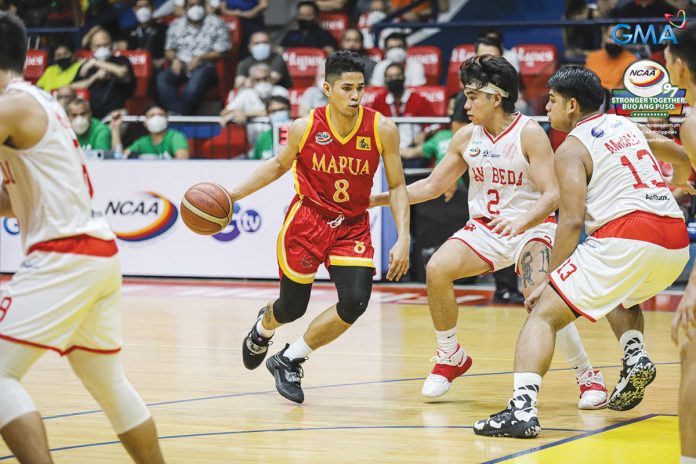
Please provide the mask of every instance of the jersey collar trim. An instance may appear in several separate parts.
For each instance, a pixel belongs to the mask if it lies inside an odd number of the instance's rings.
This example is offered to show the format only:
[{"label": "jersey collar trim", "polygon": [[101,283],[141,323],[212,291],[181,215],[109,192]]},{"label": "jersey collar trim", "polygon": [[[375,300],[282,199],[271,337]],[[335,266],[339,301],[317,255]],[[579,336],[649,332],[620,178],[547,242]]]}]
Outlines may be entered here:
[{"label": "jersey collar trim", "polygon": [[509,126],[501,133],[497,137],[493,137],[487,130],[485,127],[481,126],[485,134],[490,140],[494,144],[501,139],[506,135],[514,128],[521,118],[522,114],[518,112],[517,116]]},{"label": "jersey collar trim", "polygon": [[587,122],[597,119],[605,115],[606,114],[601,113],[587,118],[580,121],[576,124],[576,127]]},{"label": "jersey collar trim", "polygon": [[335,129],[331,119],[330,112],[330,108],[327,104],[326,109],[326,116],[329,128],[336,140],[345,145],[356,134],[362,123],[363,115],[363,107],[364,106],[360,105],[357,119],[355,125],[349,134],[345,137],[341,137],[337,130]]}]

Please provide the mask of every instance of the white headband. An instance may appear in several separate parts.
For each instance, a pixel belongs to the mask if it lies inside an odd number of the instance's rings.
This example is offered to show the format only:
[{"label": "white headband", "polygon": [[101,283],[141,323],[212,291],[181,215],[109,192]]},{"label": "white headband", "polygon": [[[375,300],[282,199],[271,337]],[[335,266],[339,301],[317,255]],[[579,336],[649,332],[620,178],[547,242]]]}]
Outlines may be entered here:
[{"label": "white headband", "polygon": [[485,85],[478,87],[473,84],[467,84],[465,87],[468,89],[477,90],[485,93],[494,95],[499,94],[504,98],[509,97],[509,93],[492,83],[489,82]]}]

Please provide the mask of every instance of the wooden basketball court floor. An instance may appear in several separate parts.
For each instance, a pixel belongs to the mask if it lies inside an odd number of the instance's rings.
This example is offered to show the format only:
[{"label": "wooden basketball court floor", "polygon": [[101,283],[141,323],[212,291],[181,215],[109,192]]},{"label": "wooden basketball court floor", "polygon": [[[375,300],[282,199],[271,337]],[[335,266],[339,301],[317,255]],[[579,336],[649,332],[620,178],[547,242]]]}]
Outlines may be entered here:
[{"label": "wooden basketball court floor", "polygon": [[[263,366],[247,372],[241,361],[241,344],[260,307],[277,294],[276,283],[201,282],[130,280],[124,287],[124,359],[127,375],[148,404],[156,420],[163,450],[169,463],[482,463],[657,463],[678,462],[677,403],[679,373],[678,352],[669,339],[670,310],[677,306],[678,293],[660,295],[645,314],[647,348],[659,372],[640,407],[628,412],[577,410],[578,389],[571,372],[558,355],[543,383],[540,398],[540,420],[544,432],[537,440],[520,440],[476,437],[471,429],[474,422],[503,408],[511,392],[513,351],[517,335],[526,313],[520,306],[490,306],[490,289],[478,287],[457,290],[460,304],[459,338],[473,358],[473,368],[443,397],[430,402],[420,395],[421,384],[431,367],[435,341],[423,287],[376,286],[368,312],[342,338],[314,353],[305,364],[305,403],[299,407],[276,394],[273,379]],[[72,373],[66,361],[53,353],[47,353],[28,374],[24,383],[43,414],[56,463],[130,463],[99,408]],[[578,324],[594,366],[601,367],[610,390],[618,379],[621,351],[607,323],[581,320]],[[302,333],[311,318],[335,301],[334,287],[317,283],[306,317],[276,332],[272,354]],[[6,447],[0,443],[0,461],[16,462]]]}]

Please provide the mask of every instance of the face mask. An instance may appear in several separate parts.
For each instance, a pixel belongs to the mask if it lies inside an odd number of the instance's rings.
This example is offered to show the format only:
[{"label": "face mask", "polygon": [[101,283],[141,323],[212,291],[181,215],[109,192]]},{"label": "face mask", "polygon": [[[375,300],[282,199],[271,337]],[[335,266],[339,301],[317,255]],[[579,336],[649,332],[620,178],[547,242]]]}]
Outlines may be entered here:
[{"label": "face mask", "polygon": [[605,50],[610,57],[614,58],[618,57],[621,53],[623,49],[623,47],[622,46],[615,43],[606,43],[604,46]]},{"label": "face mask", "polygon": [[273,86],[270,82],[259,82],[254,85],[254,90],[262,99],[267,97],[270,96]]},{"label": "face mask", "polygon": [[77,135],[82,135],[88,131],[90,123],[89,119],[86,117],[79,116],[72,119],[71,124],[73,129]]},{"label": "face mask", "polygon": [[205,10],[202,6],[198,5],[194,5],[187,10],[187,16],[190,21],[194,22],[198,22],[202,20],[205,15]]},{"label": "face mask", "polygon": [[266,60],[270,56],[271,52],[271,48],[270,44],[264,43],[258,43],[250,47],[250,53],[254,60],[261,61]]},{"label": "face mask", "polygon": [[152,16],[152,10],[149,8],[145,7],[141,7],[135,11],[135,15],[139,23],[143,24],[148,22],[151,20]]},{"label": "face mask", "polygon": [[299,28],[302,31],[309,31],[315,28],[316,27],[316,23],[314,21],[310,20],[303,19],[298,21],[297,20]]},{"label": "face mask", "polygon": [[387,50],[386,55],[387,60],[393,63],[403,63],[406,59],[406,50],[400,47],[395,47]]},{"label": "face mask", "polygon": [[167,117],[160,115],[156,115],[146,119],[145,125],[147,129],[150,133],[160,133],[167,129]]},{"label": "face mask", "polygon": [[281,111],[276,111],[269,114],[269,118],[272,124],[273,123],[278,123],[285,122],[290,120],[290,114],[288,110],[279,110]]},{"label": "face mask", "polygon": [[394,94],[399,95],[403,94],[405,81],[404,79],[394,79],[392,80],[386,81],[386,85],[390,93]]},{"label": "face mask", "polygon": [[71,58],[61,58],[54,61],[62,70],[66,70],[67,69],[72,65],[72,61]]},{"label": "face mask", "polygon": [[111,56],[111,49],[108,47],[99,47],[93,52],[93,56],[96,60],[100,61],[104,61],[108,60]]}]

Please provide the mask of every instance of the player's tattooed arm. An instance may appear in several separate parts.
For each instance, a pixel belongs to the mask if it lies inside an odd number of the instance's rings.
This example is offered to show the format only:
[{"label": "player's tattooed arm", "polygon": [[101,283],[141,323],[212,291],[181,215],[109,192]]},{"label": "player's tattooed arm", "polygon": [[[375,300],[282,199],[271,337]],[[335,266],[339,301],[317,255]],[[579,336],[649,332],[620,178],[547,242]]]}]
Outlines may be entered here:
[{"label": "player's tattooed arm", "polygon": [[278,179],[292,168],[293,163],[300,150],[300,146],[309,122],[308,118],[301,118],[294,121],[289,129],[288,143],[277,155],[269,159],[258,168],[238,185],[229,189],[229,193],[232,201],[237,201],[253,193]]}]

